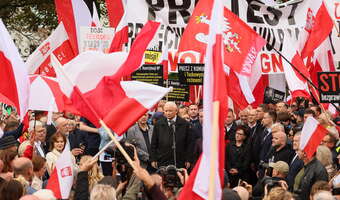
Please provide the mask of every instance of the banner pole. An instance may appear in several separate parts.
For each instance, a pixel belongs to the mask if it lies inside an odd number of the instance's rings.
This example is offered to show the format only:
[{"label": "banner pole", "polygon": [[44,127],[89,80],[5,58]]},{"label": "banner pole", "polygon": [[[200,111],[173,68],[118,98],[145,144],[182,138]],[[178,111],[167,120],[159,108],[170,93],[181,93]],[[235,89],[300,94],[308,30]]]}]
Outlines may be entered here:
[{"label": "banner pole", "polygon": [[213,101],[213,121],[211,142],[210,151],[211,158],[210,159],[210,166],[209,183],[208,196],[208,200],[215,200],[216,195],[215,193],[217,185],[216,184],[216,165],[218,161],[218,155],[217,157],[218,148],[217,148],[219,132],[219,111],[220,103],[219,101],[215,101],[214,103]]}]

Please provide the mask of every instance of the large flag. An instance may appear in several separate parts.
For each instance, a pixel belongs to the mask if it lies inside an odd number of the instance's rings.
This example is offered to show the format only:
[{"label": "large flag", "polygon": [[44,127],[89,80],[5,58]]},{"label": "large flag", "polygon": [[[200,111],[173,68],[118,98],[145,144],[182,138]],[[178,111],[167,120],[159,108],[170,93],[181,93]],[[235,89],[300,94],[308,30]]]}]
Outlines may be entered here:
[{"label": "large flag", "polygon": [[305,122],[301,133],[300,146],[299,148],[305,152],[308,158],[310,158],[313,156],[321,142],[324,136],[328,133],[327,129],[322,126],[316,119],[312,117],[308,117]]},{"label": "large flag", "polygon": [[[244,22],[227,8],[224,6],[223,33],[222,31],[223,43],[224,63],[236,72],[243,75],[249,76],[251,75],[252,67],[256,59],[258,53],[265,44],[265,40],[260,36]],[[203,1],[198,3],[183,35],[181,41],[179,48],[179,52],[193,50],[199,52],[204,56],[207,40],[207,33],[209,26],[211,23],[210,16],[211,4],[207,1]]]},{"label": "large flag", "polygon": [[[227,91],[226,78],[223,67],[222,26],[219,22],[223,21],[223,7],[221,1],[218,0],[213,3],[213,7],[211,24],[209,31],[207,54],[205,66],[204,83],[204,92],[203,97],[204,103],[203,140],[203,151],[201,156],[190,176],[181,193],[179,198],[180,200],[189,199],[208,199],[209,192],[213,193],[214,199],[221,199],[224,174],[224,153],[225,149],[224,140],[224,121],[227,111]],[[212,131],[216,131],[216,139],[212,135]],[[210,180],[214,175],[213,184],[209,184]],[[211,157],[215,152],[217,157]],[[211,146],[216,147],[214,150]],[[214,125],[216,129],[213,130]]]},{"label": "large flag", "polygon": [[58,58],[59,62],[63,65],[65,64],[75,57],[75,55],[72,49],[70,41],[64,27],[63,23],[60,23],[57,27],[47,39],[43,42],[40,45],[28,58],[26,62],[28,69],[28,74],[39,74],[52,77],[55,77],[55,72],[51,64],[50,60],[50,56],[52,53]]},{"label": "large flag", "polygon": [[159,27],[159,23],[153,22],[149,22],[142,30],[134,42],[129,55],[124,52],[118,52],[110,54],[105,54],[101,52],[90,51],[81,53],[74,59],[62,67],[58,67],[58,61],[53,57],[52,61],[55,61],[54,66],[56,70],[59,83],[64,94],[72,100],[73,104],[79,112],[97,126],[99,126],[99,119],[103,119],[112,130],[117,134],[121,134],[128,128],[142,115],[164,96],[170,90],[165,88],[136,81],[122,82],[120,81],[123,76],[129,75],[134,71],[139,68],[143,59],[144,52]]},{"label": "large flag", "polygon": [[92,26],[93,18],[89,9],[86,4],[83,0],[55,0],[56,11],[58,16],[58,21],[64,23],[66,31],[67,32],[70,39],[71,45],[74,52],[76,56],[79,52],[80,40],[79,42],[80,34],[80,27],[83,26],[88,27]]},{"label": "large flag", "polygon": [[52,190],[54,194],[57,199],[68,199],[70,194],[71,189],[73,184],[73,179],[75,175],[74,172],[70,148],[68,144],[66,144],[64,149],[63,151],[56,162],[55,167],[53,170],[51,175],[47,182],[46,189],[48,189]]},{"label": "large flag", "polygon": [[328,37],[332,30],[333,26],[333,21],[328,12],[323,0],[317,0],[312,3],[310,8],[308,9],[306,17],[307,17],[306,21],[306,25],[299,37],[300,37],[299,41],[302,41],[301,55],[303,59],[311,55],[317,47],[319,47]]},{"label": "large flag", "polygon": [[27,113],[29,96],[29,89],[30,85],[28,75],[27,68],[20,56],[18,50],[15,45],[11,37],[1,19],[0,22],[0,78],[0,102],[10,105],[15,107],[21,119],[23,119],[26,113]]}]

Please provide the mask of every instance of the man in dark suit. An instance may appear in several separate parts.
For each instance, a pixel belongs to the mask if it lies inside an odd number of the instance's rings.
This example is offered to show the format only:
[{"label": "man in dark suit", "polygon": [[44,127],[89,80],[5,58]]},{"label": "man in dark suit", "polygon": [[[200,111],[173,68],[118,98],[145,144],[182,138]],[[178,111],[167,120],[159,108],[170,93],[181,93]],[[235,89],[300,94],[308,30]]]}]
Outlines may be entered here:
[{"label": "man in dark suit", "polygon": [[235,122],[234,123],[235,118],[234,113],[232,109],[228,109],[228,113],[227,118],[225,121],[225,132],[226,132],[225,136],[226,138],[224,139],[231,141],[235,141],[235,137],[236,129],[237,126]]},{"label": "man in dark suit", "polygon": [[298,132],[294,135],[293,140],[293,149],[295,152],[291,162],[287,164],[290,164],[289,171],[287,178],[287,183],[290,191],[293,191],[294,181],[294,180],[296,176],[303,167],[303,162],[298,156],[297,152],[299,148],[300,142],[301,132]]},{"label": "man in dark suit", "polygon": [[151,156],[150,158],[152,167],[157,168],[161,166],[174,165],[178,168],[190,168],[190,163],[192,158],[190,150],[192,140],[191,139],[191,130],[189,122],[176,115],[178,111],[177,106],[174,102],[167,102],[164,106],[164,114],[166,118],[159,119],[155,125],[154,128],[151,144]]}]

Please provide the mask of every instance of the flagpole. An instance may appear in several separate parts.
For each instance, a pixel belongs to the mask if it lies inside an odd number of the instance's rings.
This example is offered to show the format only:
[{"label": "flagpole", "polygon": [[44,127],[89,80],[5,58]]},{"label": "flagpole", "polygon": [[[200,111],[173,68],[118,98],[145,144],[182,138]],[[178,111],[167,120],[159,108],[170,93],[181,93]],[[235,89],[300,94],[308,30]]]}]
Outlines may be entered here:
[{"label": "flagpole", "polygon": [[121,145],[118,141],[114,136],[111,131],[95,110],[88,100],[84,97],[82,93],[79,89],[73,82],[61,67],[59,62],[54,55],[53,55],[51,59],[54,60],[54,58],[57,63],[58,61],[58,66],[56,66],[57,70],[59,70],[67,80],[72,87],[73,87],[75,91],[80,97],[85,104],[95,116],[98,121],[99,121],[100,125],[104,128],[106,132],[111,138],[115,144],[121,152],[125,158],[134,170],[136,170],[136,166],[134,164],[132,160]]},{"label": "flagpole", "polygon": [[219,101],[215,101],[214,103],[213,101],[213,121],[211,142],[210,153],[211,156],[210,161],[210,168],[208,196],[208,200],[215,200],[216,194],[215,195],[216,187],[216,165],[218,160],[217,151],[218,153],[217,143],[218,145],[219,127],[219,111],[220,103]]},{"label": "flagpole", "polygon": [[[288,60],[285,56],[272,45],[270,45],[274,51],[280,55],[289,65],[290,63],[290,66],[294,68],[294,70],[298,72],[306,81],[316,89],[319,90],[319,88],[310,80],[301,72]],[[340,112],[340,108],[333,103],[331,103],[337,110],[338,111]],[[268,42],[267,44],[269,44]]]}]

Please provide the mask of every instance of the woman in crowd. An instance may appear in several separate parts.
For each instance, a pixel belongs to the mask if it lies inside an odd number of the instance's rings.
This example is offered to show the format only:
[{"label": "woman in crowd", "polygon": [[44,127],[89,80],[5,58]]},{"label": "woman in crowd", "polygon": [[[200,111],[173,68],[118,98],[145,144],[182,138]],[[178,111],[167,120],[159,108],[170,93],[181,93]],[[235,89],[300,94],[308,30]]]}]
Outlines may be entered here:
[{"label": "woman in crowd", "polygon": [[[92,168],[88,171],[89,191],[93,191],[92,190],[95,184],[103,178],[105,178],[104,177],[100,171],[99,168],[98,164],[94,164]],[[85,163],[89,162],[93,157],[91,156],[86,155],[82,157],[80,161],[79,166],[80,167]]]},{"label": "woman in crowd", "polygon": [[226,170],[228,174],[230,181],[230,187],[234,187],[238,185],[239,178],[245,180],[247,175],[243,172],[245,172],[248,165],[247,164],[247,155],[246,140],[248,136],[248,131],[246,127],[244,126],[238,126],[236,129],[235,141],[232,141],[227,145],[226,150]]},{"label": "woman in crowd", "polygon": [[21,196],[25,195],[24,194],[24,189],[22,185],[19,181],[14,180],[10,180],[10,181],[5,182],[0,189],[0,199],[3,200],[19,200]]},{"label": "woman in crowd", "polygon": [[[55,166],[56,162],[63,151],[67,142],[66,136],[59,132],[57,132],[51,137],[50,142],[50,152],[46,154],[47,168],[49,175],[52,173]],[[70,150],[69,152],[71,155],[72,160],[73,164],[73,171],[77,170],[78,167],[77,167],[74,156],[72,154]]]},{"label": "woman in crowd", "polygon": [[46,159],[40,156],[36,155],[37,156],[34,156],[32,160],[33,166],[33,170],[34,174],[33,179],[31,185],[35,190],[39,190],[43,188],[44,183],[43,181],[43,177],[45,173],[47,168],[46,163]]}]

